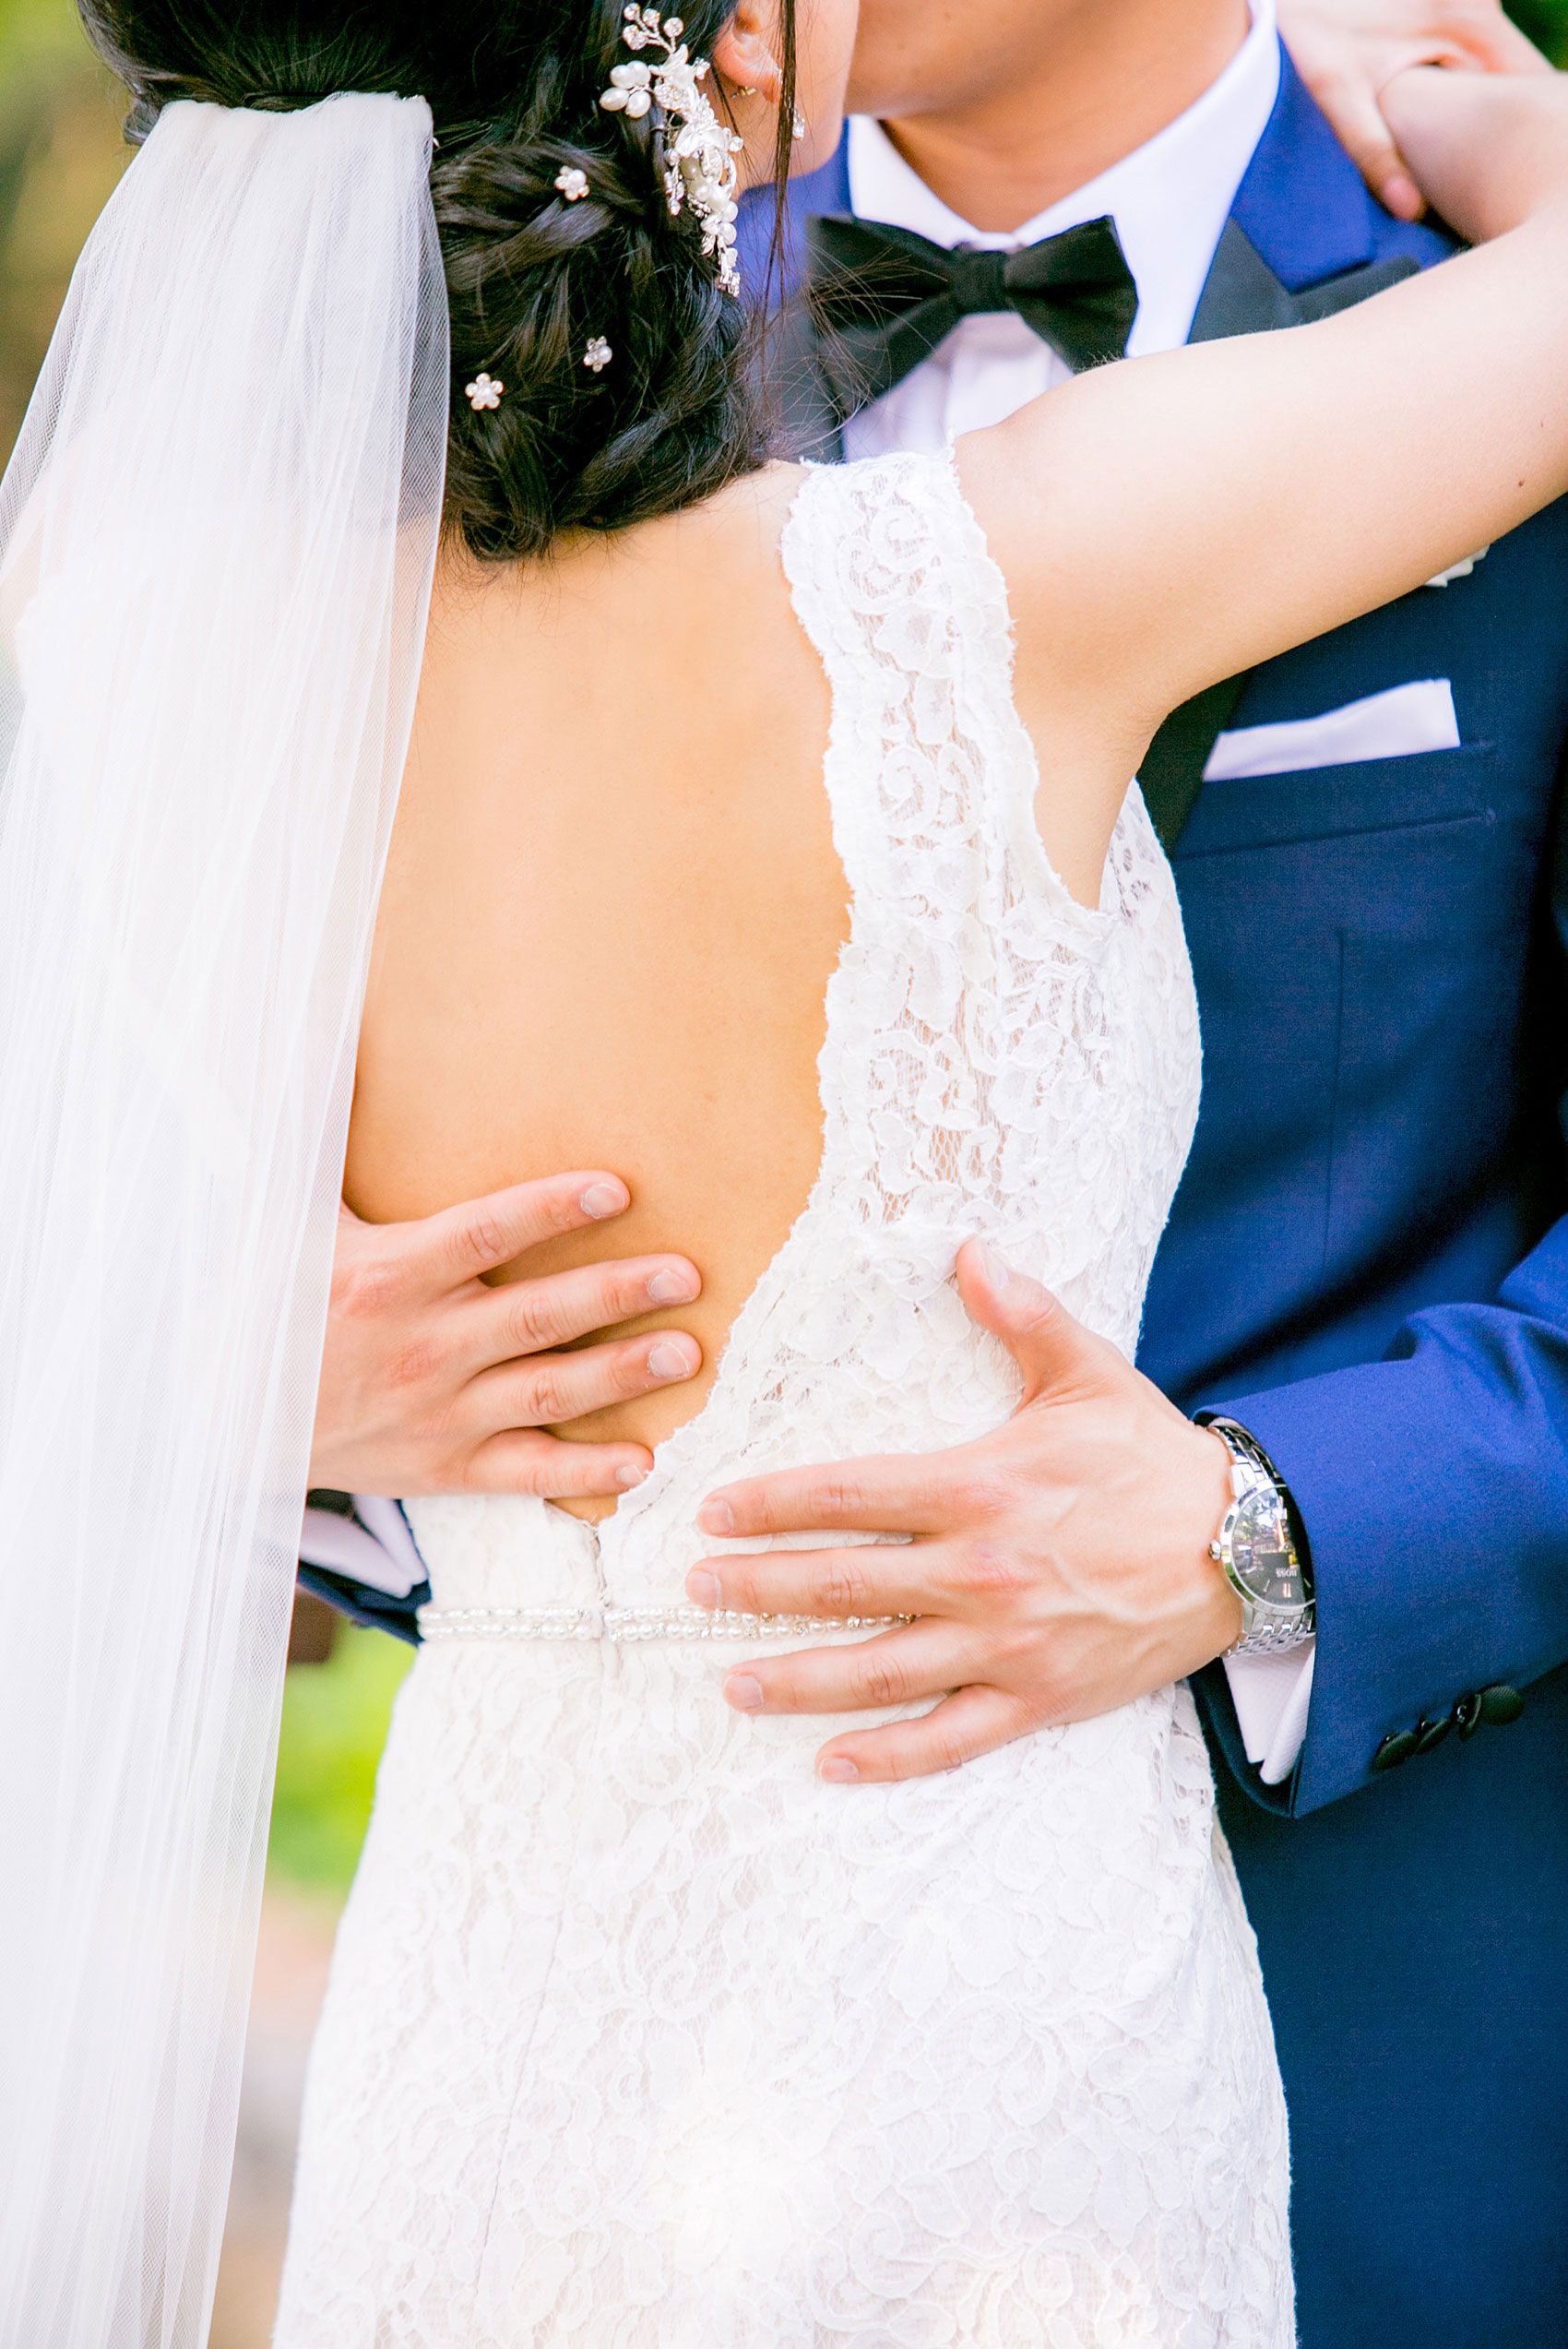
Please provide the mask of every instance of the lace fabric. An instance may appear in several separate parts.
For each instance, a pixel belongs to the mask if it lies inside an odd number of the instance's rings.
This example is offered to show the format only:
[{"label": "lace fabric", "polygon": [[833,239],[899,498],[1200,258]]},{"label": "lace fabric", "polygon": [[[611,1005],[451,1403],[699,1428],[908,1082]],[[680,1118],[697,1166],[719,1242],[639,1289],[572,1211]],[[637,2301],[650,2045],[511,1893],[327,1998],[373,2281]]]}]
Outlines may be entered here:
[{"label": "lace fabric", "polygon": [[1006,593],[947,459],[899,457],[807,475],[782,543],[796,609],[833,689],[826,789],[851,900],[851,933],[827,992],[822,1165],[806,1209],[735,1323],[706,1407],[658,1450],[652,1475],[598,1529],[531,1500],[427,1500],[410,1510],[445,1623],[402,1689],[312,2070],[278,2349],[684,2349],[1148,2343],[1280,2349],[1292,2341],[1284,2114],[1254,1950],[1215,1820],[1209,1765],[1187,1692],[1170,1688],[1101,1721],[1043,1733],[948,1776],[846,1793],[817,1782],[811,1762],[830,1719],[743,1720],[722,1704],[717,1679],[740,1655],[801,1644],[787,1626],[723,1642],[485,1635],[485,1622],[682,1618],[699,1499],[725,1478],[815,1457],[946,1446],[993,1426],[1017,1400],[1011,1358],[967,1320],[950,1279],[957,1242],[984,1234],[1130,1355],[1150,1262],[1193,1131],[1199,1079],[1195,1005],[1172,881],[1134,788],[1118,823],[1098,911],[1078,906],[1049,866],[1033,825],[1036,761],[1013,702]]}]

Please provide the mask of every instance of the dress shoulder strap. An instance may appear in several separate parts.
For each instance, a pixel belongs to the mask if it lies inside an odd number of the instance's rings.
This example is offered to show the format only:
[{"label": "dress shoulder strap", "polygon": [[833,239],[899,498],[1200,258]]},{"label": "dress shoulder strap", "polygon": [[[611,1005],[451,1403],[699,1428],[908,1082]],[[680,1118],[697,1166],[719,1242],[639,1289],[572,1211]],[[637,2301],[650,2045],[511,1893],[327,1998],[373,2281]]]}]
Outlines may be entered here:
[{"label": "dress shoulder strap", "polygon": [[825,666],[833,700],[833,733],[826,777],[837,844],[853,889],[870,886],[885,896],[902,864],[904,884],[921,887],[908,852],[956,847],[958,833],[1006,831],[1020,815],[1032,831],[1034,758],[1013,703],[1011,630],[1004,582],[960,489],[951,457],[899,453],[860,463],[811,469],[786,522],[780,551],[798,616]]}]

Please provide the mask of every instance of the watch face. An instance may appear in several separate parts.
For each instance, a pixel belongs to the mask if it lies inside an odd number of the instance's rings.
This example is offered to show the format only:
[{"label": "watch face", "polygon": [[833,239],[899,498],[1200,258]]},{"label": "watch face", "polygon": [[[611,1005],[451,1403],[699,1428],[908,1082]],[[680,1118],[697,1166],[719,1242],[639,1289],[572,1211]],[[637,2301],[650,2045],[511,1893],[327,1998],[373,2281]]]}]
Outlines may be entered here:
[{"label": "watch face", "polygon": [[1238,1502],[1229,1538],[1235,1578],[1254,1602],[1272,1610],[1286,1612],[1298,1610],[1305,1602],[1303,1580],[1294,1549],[1284,1503],[1271,1488],[1247,1494]]}]

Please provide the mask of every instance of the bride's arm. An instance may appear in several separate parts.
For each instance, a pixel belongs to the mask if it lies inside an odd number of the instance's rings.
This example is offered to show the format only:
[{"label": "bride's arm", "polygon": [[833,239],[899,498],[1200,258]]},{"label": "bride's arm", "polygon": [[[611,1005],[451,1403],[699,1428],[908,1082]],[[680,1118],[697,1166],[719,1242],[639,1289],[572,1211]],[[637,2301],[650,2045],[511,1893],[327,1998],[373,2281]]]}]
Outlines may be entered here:
[{"label": "bride's arm", "polygon": [[962,481],[1007,579],[1018,637],[1020,698],[1046,751],[1070,752],[1075,786],[1112,806],[1160,718],[1195,692],[1409,591],[1568,490],[1568,81],[1557,77],[1513,80],[1419,70],[1400,77],[1386,94],[1393,127],[1434,202],[1464,234],[1495,240],[1326,322],[1106,367],[1047,395],[1004,424],[959,442]]}]

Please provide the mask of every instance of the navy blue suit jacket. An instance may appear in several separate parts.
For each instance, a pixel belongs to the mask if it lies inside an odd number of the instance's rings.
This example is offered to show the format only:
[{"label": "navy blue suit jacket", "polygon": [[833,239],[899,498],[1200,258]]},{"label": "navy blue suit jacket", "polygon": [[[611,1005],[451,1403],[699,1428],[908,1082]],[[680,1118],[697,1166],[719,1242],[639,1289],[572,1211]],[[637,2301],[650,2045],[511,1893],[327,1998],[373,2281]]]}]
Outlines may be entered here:
[{"label": "navy blue suit jacket", "polygon": [[[1292,2117],[1298,2273],[1303,2349],[1410,2349],[1431,2332],[1453,2349],[1568,2339],[1568,1194],[1563,1149],[1568,866],[1559,875],[1559,781],[1568,727],[1568,507],[1552,508],[1494,546],[1467,578],[1418,592],[1263,667],[1249,678],[1230,726],[1308,718],[1413,679],[1451,680],[1461,748],[1203,786],[1172,854],[1202,1009],[1206,1079],[1197,1137],[1152,1277],[1140,1363],[1185,1408],[1222,1404],[1255,1432],[1290,1482],[1311,1538],[1321,1628],[1307,1738],[1289,1784],[1265,1790],[1244,1759],[1222,1670],[1202,1675],[1199,1697],[1218,1755],[1222,1810],[1261,1948]],[[1233,208],[1232,222],[1290,296],[1402,253],[1426,267],[1452,249],[1436,230],[1401,226],[1378,208],[1287,61],[1277,104]],[[1375,1774],[1369,1766],[1383,1739],[1500,1680],[1525,1689],[1524,1717]],[[848,209],[843,151],[793,193],[792,211]]]}]

